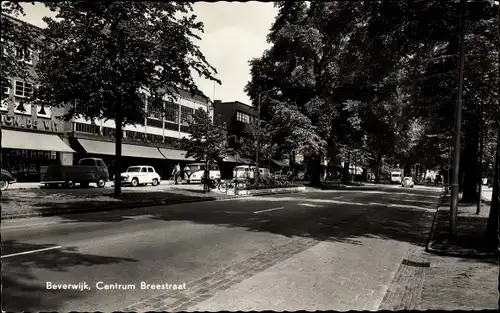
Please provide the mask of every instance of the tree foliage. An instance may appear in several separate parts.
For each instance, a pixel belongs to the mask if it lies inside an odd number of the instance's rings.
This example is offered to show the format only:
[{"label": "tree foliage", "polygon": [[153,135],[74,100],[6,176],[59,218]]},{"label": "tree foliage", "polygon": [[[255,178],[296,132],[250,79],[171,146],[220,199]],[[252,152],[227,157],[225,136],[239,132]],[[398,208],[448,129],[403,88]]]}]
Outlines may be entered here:
[{"label": "tree foliage", "polygon": [[43,19],[49,26],[43,31],[46,38],[42,51],[42,58],[38,65],[40,87],[38,97],[56,105],[71,104],[66,119],[80,114],[87,118],[116,119],[117,111],[123,112],[123,124],[135,124],[142,123],[146,115],[144,103],[141,91],[149,93],[153,103],[162,108],[161,101],[166,97],[172,100],[177,89],[187,89],[193,94],[202,95],[193,80],[191,70],[195,71],[202,77],[218,81],[214,77],[215,69],[208,63],[198,47],[193,41],[200,38],[197,33],[203,32],[203,24],[196,20],[196,16],[189,13],[193,10],[188,2],[119,2],[107,3],[84,1],[77,2],[54,2],[44,4],[57,13],[56,20],[47,17]]},{"label": "tree foliage", "polygon": [[[301,113],[310,120],[320,138],[328,144],[330,154],[347,156],[352,151],[365,151],[375,167],[384,158],[398,164],[424,163],[431,168],[448,162],[448,141],[430,139],[425,136],[439,134],[441,139],[450,136],[454,115],[459,41],[458,34],[459,7],[457,2],[364,1],[360,2],[278,2],[279,13],[268,37],[271,48],[260,57],[251,61],[251,80],[245,89],[254,102],[262,90],[279,88],[283,95],[277,99]],[[494,11],[485,3],[467,4],[467,66],[465,74],[469,91],[464,97],[464,135],[469,142],[477,125],[478,99],[483,100],[487,126],[497,117],[492,112],[497,94],[491,83],[496,80]],[[268,104],[262,111],[269,116],[273,114],[272,104]],[[473,147],[464,144],[464,151]]]},{"label": "tree foliage", "polygon": [[114,120],[116,125],[116,155],[115,196],[120,197],[119,173],[121,153],[122,127],[128,124],[142,124],[147,114],[144,98],[145,94],[149,96],[148,107],[158,111],[164,111],[164,100],[173,100],[178,89],[187,89],[194,95],[202,95],[191,75],[192,70],[204,78],[219,82],[214,76],[216,71],[207,61],[194,41],[200,39],[199,35],[203,32],[203,23],[196,20],[196,16],[192,14],[192,5],[187,2],[103,2],[83,1],[73,2],[66,1],[44,3],[52,10],[57,12],[56,19],[44,18],[48,26],[43,32],[44,38],[40,61],[37,65],[40,87],[36,93],[37,99],[55,106],[67,106],[68,110],[65,118],[70,119],[76,115],[92,120],[97,119]]},{"label": "tree foliage", "polygon": [[200,107],[188,121],[187,132],[191,135],[181,139],[180,146],[182,149],[187,151],[186,157],[192,157],[199,161],[205,162],[208,164],[214,164],[219,163],[233,150],[227,147],[227,131],[222,127],[214,124],[208,112],[201,108]]}]

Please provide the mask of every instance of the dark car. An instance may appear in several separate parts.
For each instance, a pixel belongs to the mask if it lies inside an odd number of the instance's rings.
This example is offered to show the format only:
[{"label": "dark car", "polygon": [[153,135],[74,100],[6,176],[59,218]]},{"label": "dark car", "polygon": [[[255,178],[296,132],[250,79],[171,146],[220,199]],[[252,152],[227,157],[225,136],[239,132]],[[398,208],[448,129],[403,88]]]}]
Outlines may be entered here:
[{"label": "dark car", "polygon": [[2,169],[1,169],[0,188],[1,191],[6,191],[10,183],[11,184],[16,182],[16,180],[11,173],[6,170]]}]

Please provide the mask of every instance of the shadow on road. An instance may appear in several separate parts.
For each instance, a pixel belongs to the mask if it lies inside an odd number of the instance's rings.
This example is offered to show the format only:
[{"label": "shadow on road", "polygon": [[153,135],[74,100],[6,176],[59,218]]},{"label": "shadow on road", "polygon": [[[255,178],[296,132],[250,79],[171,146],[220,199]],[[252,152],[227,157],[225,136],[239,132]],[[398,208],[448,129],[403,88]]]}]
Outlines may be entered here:
[{"label": "shadow on road", "polygon": [[[138,262],[134,259],[102,256],[78,253],[75,247],[65,247],[62,249],[55,249],[44,252],[39,252],[35,255],[20,255],[10,258],[2,258],[2,309],[6,311],[48,311],[58,307],[62,303],[72,299],[83,297],[82,291],[74,290],[64,290],[58,291],[46,289],[45,282],[42,282],[37,278],[36,271],[40,270],[55,271],[71,271],[74,266],[89,266],[118,263],[123,262]],[[2,255],[14,254],[20,252],[42,249],[55,246],[52,244],[32,244],[20,243],[16,241],[11,240],[2,242]],[[79,283],[77,282],[54,282],[57,283]],[[8,299],[8,303],[3,302]]]},{"label": "shadow on road", "polygon": [[[167,221],[181,221],[202,224],[244,228],[249,231],[271,233],[288,237],[311,238],[319,240],[359,244],[359,237],[378,238],[409,242],[417,235],[422,232],[421,219],[426,213],[429,218],[435,210],[438,194],[429,190],[407,189],[396,189],[390,187],[358,193],[347,191],[308,193],[291,195],[252,197],[235,201],[202,203],[177,206],[144,208],[124,211],[123,214],[96,215],[92,214],[62,215],[67,223],[80,222],[120,222],[131,216],[150,215],[152,219]],[[253,213],[260,208],[275,207],[286,206],[286,210],[257,214]]]}]

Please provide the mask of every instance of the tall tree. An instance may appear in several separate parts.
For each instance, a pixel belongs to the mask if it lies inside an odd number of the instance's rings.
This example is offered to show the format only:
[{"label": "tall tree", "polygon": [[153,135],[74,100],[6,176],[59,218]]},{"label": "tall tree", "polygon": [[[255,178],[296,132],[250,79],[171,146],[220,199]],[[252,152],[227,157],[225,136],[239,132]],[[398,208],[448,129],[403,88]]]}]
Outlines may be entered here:
[{"label": "tall tree", "polygon": [[[1,5],[2,13],[0,18],[1,40],[0,63],[1,61],[1,83],[2,89],[0,96],[2,103],[9,103],[9,95],[3,92],[3,87],[9,87],[11,91],[14,87],[12,84],[13,78],[17,78],[25,80],[33,78],[29,69],[29,65],[25,62],[23,57],[37,46],[37,32],[29,25],[10,17],[17,17],[25,15],[22,7],[19,2],[9,1],[2,1]],[[2,149],[2,129],[0,124],[0,168],[3,168],[2,163],[3,158]],[[2,194],[0,189],[0,198]]]},{"label": "tall tree", "polygon": [[205,187],[208,182],[208,176],[209,166],[215,164],[220,164],[227,155],[232,152],[232,149],[228,148],[227,141],[227,132],[224,126],[214,124],[208,112],[201,108],[200,107],[188,121],[187,132],[190,133],[190,137],[184,137],[180,142],[180,147],[187,151],[186,157],[192,157],[199,161],[203,161],[205,164]]},{"label": "tall tree", "polygon": [[115,196],[120,197],[121,192],[120,183],[121,145],[124,125],[142,124],[147,113],[143,99],[143,94],[148,94],[151,100],[149,105],[161,110],[164,108],[163,99],[172,100],[175,96],[174,91],[180,88],[187,89],[193,94],[202,95],[193,80],[190,72],[195,71],[199,76],[219,82],[213,75],[217,72],[207,61],[193,40],[200,39],[199,34],[203,32],[203,23],[197,21],[189,2],[113,2],[109,3],[89,1],[65,2],[48,2],[44,4],[57,14],[56,19],[44,18],[48,26],[43,32],[46,40],[42,50],[42,58],[37,68],[41,87],[37,93],[37,98],[58,106],[68,105],[69,110],[64,118],[69,119],[78,114],[91,120],[100,118],[114,120],[116,128]]}]

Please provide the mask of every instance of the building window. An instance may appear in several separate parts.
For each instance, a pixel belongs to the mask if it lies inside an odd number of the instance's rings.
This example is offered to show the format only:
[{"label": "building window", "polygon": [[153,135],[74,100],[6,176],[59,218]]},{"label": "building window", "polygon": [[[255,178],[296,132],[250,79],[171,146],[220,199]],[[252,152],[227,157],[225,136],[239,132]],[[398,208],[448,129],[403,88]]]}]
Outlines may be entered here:
[{"label": "building window", "polygon": [[75,104],[74,107],[75,116],[76,115],[83,115],[84,111],[83,113],[83,107],[84,106]]},{"label": "building window", "polygon": [[10,93],[10,86],[8,84],[4,84],[2,81],[2,93],[5,94],[9,95]]},{"label": "building window", "polygon": [[178,123],[179,105],[175,103],[171,102],[165,102],[165,120],[170,122],[177,123]]},{"label": "building window", "polygon": [[31,49],[27,47],[17,47],[16,50],[16,55],[17,59],[25,62],[29,64],[32,64],[32,49]]},{"label": "building window", "polygon": [[182,125],[187,126],[189,118],[194,114],[194,109],[189,107],[183,106],[181,106],[181,119]]},{"label": "building window", "polygon": [[178,131],[179,129],[179,125],[174,123],[166,122],[165,121],[164,127],[165,129],[174,131]]},{"label": "building window", "polygon": [[98,135],[100,134],[100,127],[94,124],[76,123],[74,123],[74,130],[75,132],[91,134]]},{"label": "building window", "polygon": [[241,112],[237,112],[237,116],[236,117],[237,121],[238,121],[249,124],[250,122],[250,116],[247,114]]},{"label": "building window", "polygon": [[154,118],[148,118],[147,121],[147,126],[155,127],[158,128],[162,128],[162,121]]},{"label": "building window", "polygon": [[145,95],[144,100],[147,105],[146,107],[147,109],[147,117],[153,119],[162,120],[163,113],[163,109],[162,105],[153,105],[153,102],[149,100],[151,99]]},{"label": "building window", "polygon": [[15,95],[18,97],[30,97],[32,94],[33,90],[33,86],[32,84],[21,81],[15,81]]}]

